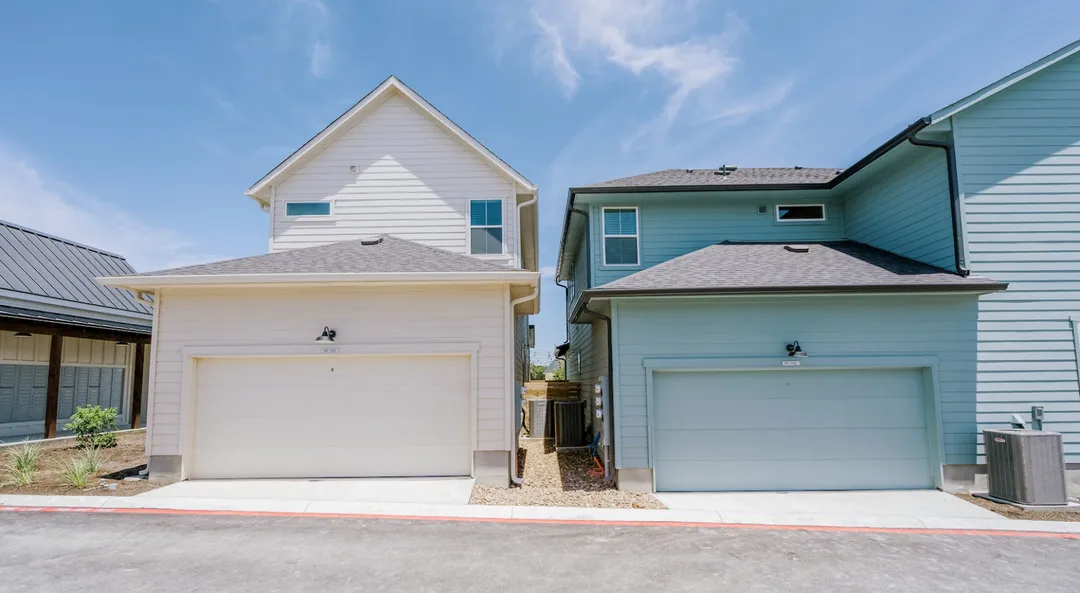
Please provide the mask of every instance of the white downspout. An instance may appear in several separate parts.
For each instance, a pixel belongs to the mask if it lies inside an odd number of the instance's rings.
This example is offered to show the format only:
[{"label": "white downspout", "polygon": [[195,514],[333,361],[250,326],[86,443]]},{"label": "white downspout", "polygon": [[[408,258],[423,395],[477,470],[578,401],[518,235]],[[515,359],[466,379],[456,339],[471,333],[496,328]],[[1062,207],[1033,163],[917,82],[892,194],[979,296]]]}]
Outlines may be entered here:
[{"label": "white downspout", "polygon": [[[513,410],[508,416],[508,429],[511,435],[510,479],[513,484],[520,485],[523,483],[523,478],[517,476],[517,463],[518,444],[517,435],[514,429],[517,422],[518,410]],[[512,300],[510,304],[510,322],[514,324],[516,320],[515,307],[520,304],[536,299],[539,293],[540,287],[538,282],[531,294]],[[514,360],[511,360],[509,366],[512,372],[514,365]],[[512,407],[512,402],[516,400],[516,393],[515,397],[510,400]]]},{"label": "white downspout", "polygon": [[539,195],[534,193],[533,198],[517,205],[516,218],[515,222],[516,226],[517,239],[518,247],[515,260],[515,267],[519,269],[523,267],[522,246],[521,212],[523,207],[536,203]]}]

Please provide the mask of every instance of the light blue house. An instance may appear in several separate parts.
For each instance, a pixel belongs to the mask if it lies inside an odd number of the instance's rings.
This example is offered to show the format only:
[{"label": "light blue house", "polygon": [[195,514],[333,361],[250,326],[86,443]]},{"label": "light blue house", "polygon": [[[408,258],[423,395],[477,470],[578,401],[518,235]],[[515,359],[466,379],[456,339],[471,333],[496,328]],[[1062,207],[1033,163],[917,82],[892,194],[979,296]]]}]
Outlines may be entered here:
[{"label": "light blue house", "polygon": [[1080,470],[1080,392],[1077,369],[1080,298],[1080,41],[912,124],[848,169],[764,169],[668,170],[570,189],[557,274],[568,293],[568,380],[607,385],[602,423],[620,489],[669,491],[930,488],[968,488],[984,468],[981,429],[1007,425],[1014,412],[1027,417],[1033,404],[1045,407],[1047,429],[1063,432],[1069,470]]}]

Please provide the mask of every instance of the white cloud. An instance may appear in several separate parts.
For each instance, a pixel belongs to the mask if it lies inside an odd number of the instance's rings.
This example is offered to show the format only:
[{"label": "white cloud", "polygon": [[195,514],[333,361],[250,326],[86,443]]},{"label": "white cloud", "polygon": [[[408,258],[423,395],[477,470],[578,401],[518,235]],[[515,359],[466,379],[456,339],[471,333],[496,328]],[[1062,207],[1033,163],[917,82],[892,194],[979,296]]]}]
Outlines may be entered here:
[{"label": "white cloud", "polygon": [[306,47],[309,71],[313,76],[323,77],[328,75],[332,64],[333,50],[330,40],[330,30],[332,15],[328,5],[322,0],[281,0],[281,26],[285,34],[289,36],[295,35]]},{"label": "white cloud", "polygon": [[556,272],[556,266],[542,266],[540,269],[541,277],[544,279],[554,279]]},{"label": "white cloud", "polygon": [[724,95],[724,87],[740,62],[732,47],[749,32],[748,25],[732,12],[721,21],[709,23],[710,30],[721,30],[719,34],[700,35],[694,32],[704,19],[698,2],[691,0],[530,0],[532,4],[531,21],[537,32],[533,54],[536,65],[551,71],[568,96],[572,96],[590,75],[599,74],[603,65],[614,66],[641,79],[648,94],[660,80],[667,93],[661,109],[647,121],[631,131],[623,141],[623,150],[627,151],[646,139],[658,145],[674,125],[686,117],[687,106],[694,104],[694,120],[724,122],[742,119],[776,107],[783,101],[791,87],[790,83],[777,85],[736,104],[715,105],[715,97]]},{"label": "white cloud", "polygon": [[48,178],[26,159],[0,148],[0,219],[122,255],[138,270],[152,270],[191,264],[216,258],[199,253],[192,241],[175,231],[146,223],[130,213],[103,202],[57,180]]},{"label": "white cloud", "polygon": [[322,77],[327,75],[329,71],[332,54],[332,50],[329,44],[318,39],[311,48],[310,59],[310,72],[317,77]]}]

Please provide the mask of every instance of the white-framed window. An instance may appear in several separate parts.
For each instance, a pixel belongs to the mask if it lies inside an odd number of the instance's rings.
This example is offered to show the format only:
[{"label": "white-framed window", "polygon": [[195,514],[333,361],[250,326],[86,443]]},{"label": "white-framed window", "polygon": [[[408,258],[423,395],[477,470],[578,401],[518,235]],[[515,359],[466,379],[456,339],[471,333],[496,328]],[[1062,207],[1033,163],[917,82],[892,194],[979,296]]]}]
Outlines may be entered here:
[{"label": "white-framed window", "polygon": [[638,207],[603,207],[602,211],[603,263],[607,266],[637,266],[640,262],[639,227]]},{"label": "white-framed window", "polygon": [[331,201],[285,201],[285,215],[290,218],[331,216],[333,208]]},{"label": "white-framed window", "polygon": [[503,219],[503,199],[473,199],[469,201],[469,253],[476,255],[499,255],[504,254]]},{"label": "white-framed window", "polygon": [[824,204],[797,204],[793,205],[776,205],[776,222],[822,222],[826,220],[826,209]]}]

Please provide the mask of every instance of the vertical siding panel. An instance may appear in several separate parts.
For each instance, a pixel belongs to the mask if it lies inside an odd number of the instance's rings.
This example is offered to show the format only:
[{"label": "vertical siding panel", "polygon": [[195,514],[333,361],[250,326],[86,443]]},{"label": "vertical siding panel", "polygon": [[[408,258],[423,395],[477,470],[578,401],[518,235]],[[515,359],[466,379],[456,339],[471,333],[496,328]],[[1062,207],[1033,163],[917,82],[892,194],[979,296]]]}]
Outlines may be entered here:
[{"label": "vertical siding panel", "polygon": [[1007,425],[1013,412],[1027,419],[1032,405],[1044,405],[1048,429],[1063,432],[1067,462],[1080,462],[1080,387],[1076,381],[1076,359],[1062,359],[1060,352],[1075,353],[1069,318],[1080,313],[1080,223],[1071,215],[1080,209],[1080,102],[1055,98],[1063,93],[1080,97],[1080,56],[1073,56],[958,114],[953,121],[971,272],[1011,283],[1007,293],[984,296],[980,301],[978,342],[979,364],[977,413],[979,430]]}]

